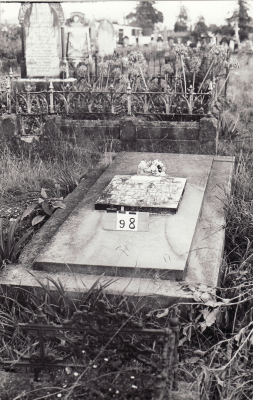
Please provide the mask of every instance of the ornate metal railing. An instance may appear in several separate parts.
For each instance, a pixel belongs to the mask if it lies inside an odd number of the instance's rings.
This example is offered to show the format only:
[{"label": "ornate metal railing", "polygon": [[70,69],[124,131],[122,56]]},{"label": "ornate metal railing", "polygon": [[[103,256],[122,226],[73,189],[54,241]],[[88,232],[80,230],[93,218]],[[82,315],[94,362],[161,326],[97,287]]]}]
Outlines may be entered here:
[{"label": "ornate metal railing", "polygon": [[[45,314],[40,311],[31,323],[18,323],[19,329],[35,337],[37,344],[33,353],[27,356],[22,356],[18,359],[13,361],[2,361],[5,369],[12,366],[33,367],[36,381],[41,370],[49,370],[53,368],[66,367],[84,368],[84,364],[69,363],[65,360],[78,355],[79,359],[83,352],[86,356],[89,352],[94,355],[100,353],[104,355],[107,350],[111,348],[127,360],[135,359],[156,371],[156,375],[154,387],[154,400],[169,399],[172,388],[177,389],[177,351],[179,324],[177,318],[170,318],[168,327],[164,329],[146,329],[141,322],[134,320],[130,314],[109,309],[103,301],[98,301],[92,311],[76,311],[70,320],[65,320],[60,324],[49,323]],[[163,346],[162,354],[160,356],[160,363],[152,356],[155,352],[144,345],[144,338],[149,339],[161,339]],[[46,341],[50,341],[51,348],[50,355],[46,349]]]},{"label": "ornate metal railing", "polygon": [[16,94],[16,113],[22,115],[39,115],[58,114],[73,117],[83,117],[87,114],[122,114],[134,115],[139,113],[148,114],[195,114],[199,115],[206,114],[210,111],[210,106],[213,95],[212,89],[206,93],[194,93],[192,89],[185,93],[179,93],[168,90],[159,92],[152,92],[148,91],[142,92],[132,92],[129,84],[125,92],[118,92],[111,86],[108,91],[100,92],[90,91],[84,92],[71,90],[67,89],[63,91],[54,91],[52,85],[48,92],[32,92],[29,90]]},{"label": "ornate metal railing", "polygon": [[187,93],[175,92],[168,85],[164,87],[163,91],[132,91],[129,81],[125,91],[119,91],[111,85],[107,91],[93,91],[87,88],[81,91],[74,90],[74,88],[67,85],[60,90],[55,90],[52,81],[49,82],[49,89],[42,91],[34,91],[34,87],[29,84],[25,85],[25,91],[18,92],[18,87],[12,84],[12,77],[10,76],[0,83],[0,114],[6,114],[16,113],[18,117],[21,135],[41,135],[48,115],[60,115],[65,118],[76,119],[103,119],[114,118],[118,116],[130,115],[135,116],[142,114],[147,118],[162,120],[166,120],[170,117],[182,120],[186,116],[197,118],[209,114],[217,97],[217,91],[218,85],[211,85],[206,93],[194,93],[191,87],[188,89]]}]

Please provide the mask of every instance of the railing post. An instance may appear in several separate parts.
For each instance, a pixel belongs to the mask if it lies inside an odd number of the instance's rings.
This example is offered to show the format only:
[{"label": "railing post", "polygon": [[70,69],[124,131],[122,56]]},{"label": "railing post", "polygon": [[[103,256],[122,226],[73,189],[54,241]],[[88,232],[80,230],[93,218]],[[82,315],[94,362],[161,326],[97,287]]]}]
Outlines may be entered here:
[{"label": "railing post", "polygon": [[50,79],[49,90],[49,111],[51,115],[54,111],[53,95],[54,90],[52,81]]},{"label": "railing post", "polygon": [[12,67],[10,67],[9,75],[10,81],[12,81],[13,75]]},{"label": "railing post", "polygon": [[189,114],[191,115],[193,110],[194,102],[194,87],[193,89],[192,85],[190,85],[189,90],[189,94],[188,109]]},{"label": "railing post", "polygon": [[128,81],[127,92],[127,101],[128,111],[128,115],[131,115],[131,90],[130,81]]},{"label": "railing post", "polygon": [[10,79],[8,76],[7,81],[6,91],[7,101],[7,113],[10,114],[11,112],[11,88]]},{"label": "railing post", "polygon": [[111,102],[111,113],[114,113],[115,111],[113,101],[114,87],[112,83],[109,88],[110,92]]},{"label": "railing post", "polygon": [[208,92],[209,99],[208,97],[208,110],[207,114],[210,116],[211,116],[213,103],[213,94],[214,90],[213,83],[211,80],[209,84],[208,90],[209,94]]},{"label": "railing post", "polygon": [[68,83],[66,86],[66,94],[67,92],[66,99],[66,112],[67,116],[69,114],[70,104],[69,97],[70,97],[69,93],[70,89],[70,85]]},{"label": "railing post", "polygon": [[157,79],[158,77],[158,84],[160,87],[161,81],[161,70],[158,74]]},{"label": "railing post", "polygon": [[148,97],[147,93],[145,93],[144,98],[145,99],[143,107],[144,114],[147,114],[148,112]]},{"label": "railing post", "polygon": [[95,53],[95,58],[94,56],[95,62],[95,81],[97,81],[98,77],[98,67],[97,60],[98,62],[97,57],[97,50]]},{"label": "railing post", "polygon": [[30,93],[32,88],[31,87],[29,83],[26,87],[27,95],[27,113],[30,114],[31,114],[31,95]]},{"label": "railing post", "polygon": [[171,111],[171,91],[172,93],[171,89],[167,86],[166,88],[165,97],[165,104],[166,114],[169,115]]}]

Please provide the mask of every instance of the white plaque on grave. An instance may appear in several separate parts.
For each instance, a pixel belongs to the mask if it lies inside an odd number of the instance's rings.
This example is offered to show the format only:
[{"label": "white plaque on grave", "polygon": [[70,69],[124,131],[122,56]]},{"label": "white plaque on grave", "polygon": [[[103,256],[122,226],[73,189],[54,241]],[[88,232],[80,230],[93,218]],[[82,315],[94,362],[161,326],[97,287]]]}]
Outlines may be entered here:
[{"label": "white plaque on grave", "polygon": [[186,182],[186,178],[178,178],[165,176],[125,175],[116,175],[111,181],[101,194],[95,204],[95,210],[105,210],[110,207],[115,207],[119,209],[123,205],[126,210],[154,212],[175,211],[177,210],[182,197]]}]

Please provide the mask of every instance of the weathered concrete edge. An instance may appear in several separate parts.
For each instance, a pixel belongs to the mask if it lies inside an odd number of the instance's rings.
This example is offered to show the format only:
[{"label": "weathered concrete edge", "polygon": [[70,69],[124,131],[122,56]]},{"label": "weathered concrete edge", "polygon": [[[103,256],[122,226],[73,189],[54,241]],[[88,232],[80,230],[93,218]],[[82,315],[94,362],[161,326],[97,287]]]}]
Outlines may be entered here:
[{"label": "weathered concrete edge", "polygon": [[48,242],[54,235],[61,225],[74,209],[88,191],[112,161],[115,156],[115,153],[106,153],[104,157],[100,160],[96,167],[88,172],[77,188],[64,199],[64,203],[66,204],[66,209],[58,209],[39,231],[34,235],[32,239],[25,248],[20,256],[19,261],[24,267],[30,269],[33,263],[33,261]]},{"label": "weathered concrete edge", "polygon": [[[213,166],[210,174],[210,178],[206,189],[206,193],[196,230],[194,234],[190,252],[187,262],[185,277],[185,282],[192,283],[202,283],[216,288],[219,284],[222,273],[223,256],[225,241],[225,218],[223,206],[223,201],[231,191],[231,183],[233,174],[235,158],[229,157],[222,159],[218,157],[214,157]],[[220,171],[220,164],[225,162],[222,171]],[[190,268],[187,267],[190,263]]]},{"label": "weathered concrete edge", "polygon": [[[99,283],[101,286],[110,281],[110,285],[103,290],[108,295],[122,295],[140,300],[145,297],[150,299],[150,303],[158,303],[163,306],[168,306],[168,301],[171,303],[185,303],[194,302],[193,293],[189,290],[183,289],[185,283],[170,281],[139,278],[122,278],[100,275],[100,279]],[[75,294],[87,292],[98,279],[99,275],[91,275],[79,274],[70,272],[50,273],[44,271],[30,270],[30,271],[19,264],[7,266],[1,273],[1,285],[16,287],[42,289],[38,281],[40,281],[45,284],[48,280],[48,277],[56,281],[60,280],[67,292]],[[55,289],[53,284],[49,282],[51,290]]]}]

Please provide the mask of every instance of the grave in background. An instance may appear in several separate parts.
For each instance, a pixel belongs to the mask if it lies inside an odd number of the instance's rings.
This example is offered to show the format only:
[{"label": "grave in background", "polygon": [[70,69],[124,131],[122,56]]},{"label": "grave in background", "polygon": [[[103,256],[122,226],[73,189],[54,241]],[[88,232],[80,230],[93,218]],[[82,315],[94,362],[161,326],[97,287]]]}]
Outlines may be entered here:
[{"label": "grave in background", "polygon": [[[127,278],[138,280],[141,290],[142,282],[148,281],[155,285],[156,279],[165,280],[165,285],[170,281],[176,281],[186,279],[196,283],[200,282],[216,286],[218,282],[218,278],[223,255],[224,233],[223,227],[224,222],[222,197],[229,191],[234,158],[212,156],[157,153],[120,153],[86,194],[39,255],[34,261],[34,269],[55,273],[67,272],[69,268],[78,274],[91,275],[100,275],[104,273],[108,276]],[[156,210],[148,215],[148,230],[143,229],[135,231],[125,230],[121,232],[112,227],[116,224],[115,215],[112,209],[111,228],[108,229],[108,212],[95,210],[95,205],[103,192],[115,175],[135,175],[137,171],[137,166],[143,160],[157,159],[167,166],[167,175],[171,177],[183,178],[187,180],[183,194],[176,213],[161,213]],[[145,213],[139,212],[140,217]]]},{"label": "grave in background", "polygon": [[66,21],[67,31],[67,59],[73,62],[76,66],[85,59],[89,56],[90,50],[89,24],[85,17],[85,16],[82,12],[74,12],[70,14],[70,18]]},{"label": "grave in background", "polygon": [[113,26],[110,21],[109,21],[105,19],[100,22],[98,29],[98,34],[97,39],[99,55],[101,56],[105,56],[110,55],[114,53],[114,30]]},{"label": "grave in background", "polygon": [[58,78],[60,75],[60,63],[66,63],[64,32],[64,27],[65,21],[63,11],[60,3],[21,3],[19,14],[19,21],[21,26],[22,42],[22,56],[21,77],[24,78],[28,77],[33,78],[47,77]]}]

